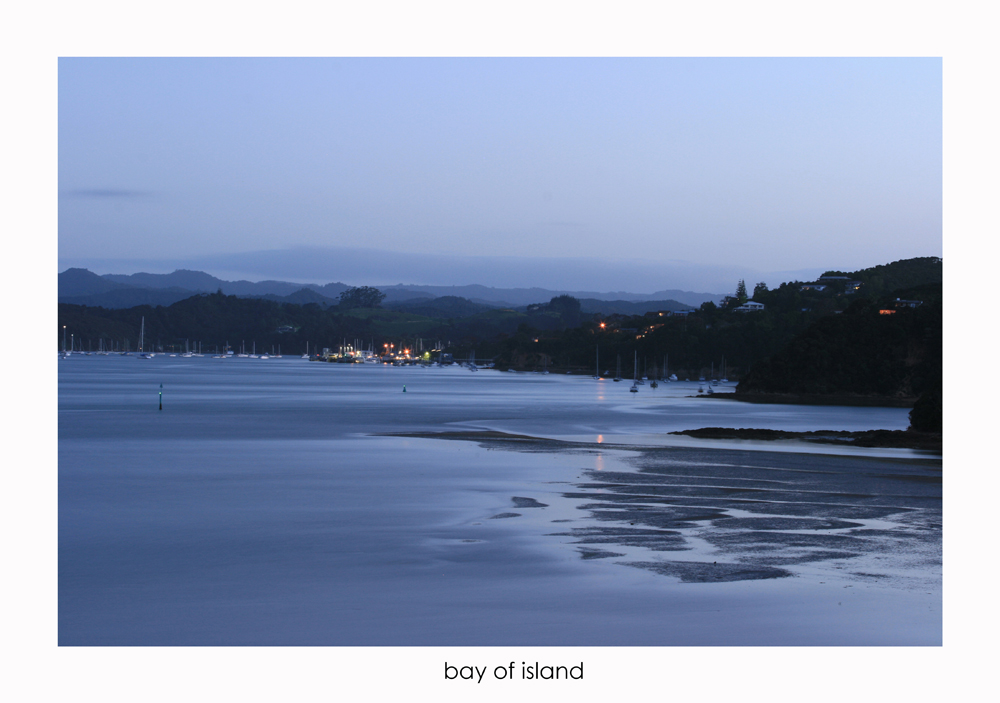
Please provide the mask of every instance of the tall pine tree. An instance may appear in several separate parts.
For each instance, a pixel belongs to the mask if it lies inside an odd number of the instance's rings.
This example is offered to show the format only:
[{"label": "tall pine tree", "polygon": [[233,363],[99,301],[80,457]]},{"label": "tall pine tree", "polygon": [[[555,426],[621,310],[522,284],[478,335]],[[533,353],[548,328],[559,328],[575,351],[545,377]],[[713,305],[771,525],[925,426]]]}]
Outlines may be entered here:
[{"label": "tall pine tree", "polygon": [[741,279],[740,280],[737,287],[736,296],[738,300],[740,305],[746,303],[748,299],[747,288],[746,290],[745,280]]}]

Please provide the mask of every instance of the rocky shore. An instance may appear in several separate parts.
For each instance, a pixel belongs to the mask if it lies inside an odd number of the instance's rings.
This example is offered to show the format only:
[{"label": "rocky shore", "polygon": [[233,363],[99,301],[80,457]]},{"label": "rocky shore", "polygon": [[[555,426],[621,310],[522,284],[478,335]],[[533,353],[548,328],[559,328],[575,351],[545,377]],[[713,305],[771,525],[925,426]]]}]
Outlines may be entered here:
[{"label": "rocky shore", "polygon": [[926,433],[909,430],[825,431],[798,432],[777,430],[742,428],[738,429],[711,427],[673,432],[669,433],[707,439],[778,440],[802,440],[815,443],[840,444],[861,447],[903,448],[942,451],[942,435],[938,433]]}]

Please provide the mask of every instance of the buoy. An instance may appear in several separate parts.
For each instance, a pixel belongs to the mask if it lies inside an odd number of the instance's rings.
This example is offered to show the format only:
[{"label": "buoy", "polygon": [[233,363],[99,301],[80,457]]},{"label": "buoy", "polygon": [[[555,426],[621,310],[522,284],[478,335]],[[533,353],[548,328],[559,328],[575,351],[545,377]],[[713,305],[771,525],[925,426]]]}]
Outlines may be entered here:
[{"label": "buoy", "polygon": [[404,383],[403,387],[402,392],[406,393],[406,387]]},{"label": "buoy", "polygon": [[159,395],[159,410],[162,411],[162,390],[163,386],[161,382],[160,386]]}]

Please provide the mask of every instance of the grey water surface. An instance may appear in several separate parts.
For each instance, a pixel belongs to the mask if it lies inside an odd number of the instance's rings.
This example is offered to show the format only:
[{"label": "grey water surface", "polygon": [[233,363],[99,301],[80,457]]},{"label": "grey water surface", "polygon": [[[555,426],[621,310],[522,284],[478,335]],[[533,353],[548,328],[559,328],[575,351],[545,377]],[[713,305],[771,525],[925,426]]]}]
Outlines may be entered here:
[{"label": "grey water surface", "polygon": [[[276,360],[111,356],[76,356],[59,361],[59,644],[63,645],[939,645],[941,641],[941,457],[909,450],[863,449],[793,442],[705,441],[665,434],[674,430],[711,426],[806,430],[905,429],[905,409],[756,405],[694,398],[697,384],[671,383],[629,394],[628,384],[567,375],[317,363],[289,357]],[[490,430],[560,441],[468,441],[383,434]]]}]

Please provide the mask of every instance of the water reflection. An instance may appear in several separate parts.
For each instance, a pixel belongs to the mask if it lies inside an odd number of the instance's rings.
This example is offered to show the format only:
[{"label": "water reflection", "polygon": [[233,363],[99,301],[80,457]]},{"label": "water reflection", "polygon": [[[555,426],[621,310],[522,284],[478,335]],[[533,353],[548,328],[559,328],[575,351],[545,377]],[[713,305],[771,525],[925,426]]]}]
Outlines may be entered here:
[{"label": "water reflection", "polygon": [[[59,366],[59,627],[61,644],[521,645],[808,644],[940,644],[939,579],[909,600],[882,585],[899,563],[886,564],[877,549],[850,558],[861,565],[832,585],[831,572],[791,563],[806,549],[824,550],[848,528],[814,513],[816,482],[833,474],[809,471],[816,458],[753,453],[720,455],[705,442],[665,433],[675,429],[716,426],[810,429],[906,428],[906,409],[764,406],[692,398],[697,386],[679,384],[630,396],[627,384],[603,383],[595,395],[589,377],[330,365],[293,359],[212,361],[158,356],[142,363],[131,357],[89,357]],[[528,443],[521,452],[489,451],[478,443],[377,436],[386,432],[485,430],[573,439],[588,445],[564,452]],[[853,521],[866,502],[896,512],[904,486],[910,493],[929,484],[901,479],[885,490],[862,491],[848,481],[835,519]],[[727,584],[745,556],[780,559],[798,577]],[[909,509],[885,519],[892,540],[916,538],[936,549],[939,537]],[[695,556],[713,582],[696,589],[680,582],[676,562]],[[683,546],[704,545],[731,555],[722,580],[709,570],[723,561],[696,550],[674,551],[682,530]],[[644,454],[617,445],[658,443],[689,443],[658,451],[653,465],[634,465]],[[744,513],[769,493],[778,508],[750,518]],[[160,384],[171,391],[162,412],[155,401]],[[587,451],[601,480],[589,487]],[[880,465],[864,474],[879,479],[890,471]],[[804,519],[814,519],[821,529],[798,530]],[[778,484],[777,463],[792,479]]]}]

